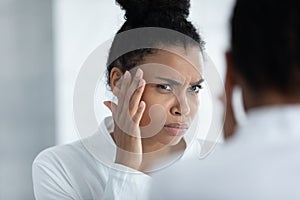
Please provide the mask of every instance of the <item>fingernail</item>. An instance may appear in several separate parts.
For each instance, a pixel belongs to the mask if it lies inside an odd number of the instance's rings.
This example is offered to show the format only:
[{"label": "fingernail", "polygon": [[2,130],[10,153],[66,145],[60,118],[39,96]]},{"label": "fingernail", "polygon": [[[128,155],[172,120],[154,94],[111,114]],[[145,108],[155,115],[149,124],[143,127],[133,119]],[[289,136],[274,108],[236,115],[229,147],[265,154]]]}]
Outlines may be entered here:
[{"label": "fingernail", "polygon": [[130,74],[129,73],[127,70],[124,75],[124,79],[128,79]]},{"label": "fingernail", "polygon": [[143,108],[145,106],[145,102],[143,101],[141,101],[139,105],[139,108]]},{"label": "fingernail", "polygon": [[142,74],[142,70],[141,69],[137,69],[135,76],[136,77],[140,77]]},{"label": "fingernail", "polygon": [[145,83],[145,80],[143,79],[142,78],[139,82],[138,88],[142,87]]},{"label": "fingernail", "polygon": [[113,94],[117,96],[120,90],[118,87],[115,87],[112,92],[113,92]]}]

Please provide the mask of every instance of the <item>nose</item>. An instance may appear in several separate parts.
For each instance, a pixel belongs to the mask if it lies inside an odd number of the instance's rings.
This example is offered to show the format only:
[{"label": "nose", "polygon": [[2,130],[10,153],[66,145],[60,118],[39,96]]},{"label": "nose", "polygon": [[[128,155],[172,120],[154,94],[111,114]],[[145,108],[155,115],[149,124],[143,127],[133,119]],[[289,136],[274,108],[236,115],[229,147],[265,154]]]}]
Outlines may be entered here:
[{"label": "nose", "polygon": [[186,97],[186,95],[177,95],[179,96],[174,95],[174,104],[171,108],[171,113],[174,115],[182,116],[183,115],[188,115],[190,112],[190,107],[188,101]]}]

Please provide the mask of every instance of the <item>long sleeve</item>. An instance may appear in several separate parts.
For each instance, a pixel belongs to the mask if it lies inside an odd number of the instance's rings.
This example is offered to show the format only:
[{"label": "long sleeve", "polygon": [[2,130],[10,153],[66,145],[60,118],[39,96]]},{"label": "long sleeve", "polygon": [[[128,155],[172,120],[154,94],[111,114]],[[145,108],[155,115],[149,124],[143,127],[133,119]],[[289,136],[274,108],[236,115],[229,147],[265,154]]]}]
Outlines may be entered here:
[{"label": "long sleeve", "polygon": [[36,200],[52,200],[56,199],[65,200],[71,200],[80,199],[76,194],[72,187],[59,171],[53,169],[45,164],[37,162],[35,162],[32,167],[32,171],[33,181],[34,192]]},{"label": "long sleeve", "polygon": [[33,182],[35,198],[38,200],[81,200],[131,200],[138,199],[143,200],[148,198],[148,191],[150,187],[152,179],[151,177],[143,173],[122,165],[113,164],[109,166],[97,161],[86,155],[80,155],[79,151],[63,146],[61,147],[46,150],[40,153],[35,160],[32,167]]}]

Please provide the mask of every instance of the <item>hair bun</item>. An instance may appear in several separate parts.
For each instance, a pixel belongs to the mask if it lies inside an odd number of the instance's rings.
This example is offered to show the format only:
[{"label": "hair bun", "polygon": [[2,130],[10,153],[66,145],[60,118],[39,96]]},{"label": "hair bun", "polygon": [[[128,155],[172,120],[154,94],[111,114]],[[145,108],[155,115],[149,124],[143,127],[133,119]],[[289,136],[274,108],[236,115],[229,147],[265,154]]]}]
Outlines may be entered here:
[{"label": "hair bun", "polygon": [[140,19],[150,15],[155,12],[155,13],[159,13],[171,16],[172,17],[180,17],[187,18],[189,14],[190,2],[190,0],[116,0],[116,2],[120,5],[123,10],[125,10],[125,18],[128,20],[138,18]]}]

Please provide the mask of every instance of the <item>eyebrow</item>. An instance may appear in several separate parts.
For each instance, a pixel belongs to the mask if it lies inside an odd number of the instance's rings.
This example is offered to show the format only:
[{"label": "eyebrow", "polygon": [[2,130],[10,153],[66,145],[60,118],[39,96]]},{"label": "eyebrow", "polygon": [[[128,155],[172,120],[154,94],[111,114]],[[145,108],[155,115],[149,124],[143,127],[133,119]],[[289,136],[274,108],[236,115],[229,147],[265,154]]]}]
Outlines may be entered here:
[{"label": "eyebrow", "polygon": [[196,82],[191,84],[192,86],[196,85],[200,85],[201,83],[205,81],[202,77],[200,80]]},{"label": "eyebrow", "polygon": [[181,85],[183,84],[179,82],[171,79],[160,77],[156,77],[156,78],[167,82],[172,85]]},{"label": "eyebrow", "polygon": [[[179,85],[183,85],[183,84],[177,81],[170,79],[162,77],[155,77],[158,79],[168,82],[169,84],[178,86]],[[202,84],[200,83],[204,82],[204,80],[202,77],[200,80],[196,82],[191,84],[192,86]]]}]

